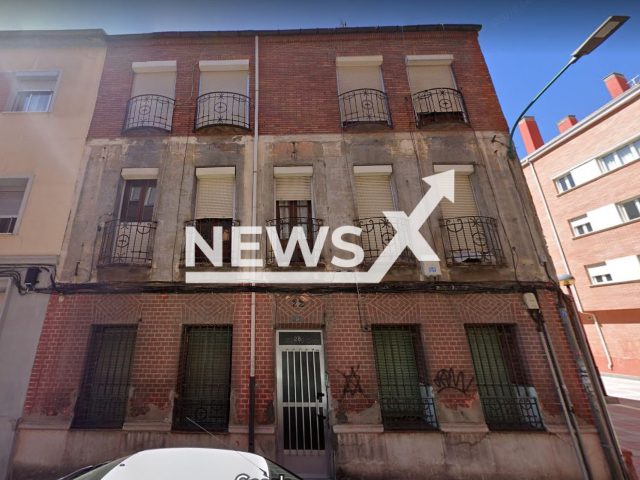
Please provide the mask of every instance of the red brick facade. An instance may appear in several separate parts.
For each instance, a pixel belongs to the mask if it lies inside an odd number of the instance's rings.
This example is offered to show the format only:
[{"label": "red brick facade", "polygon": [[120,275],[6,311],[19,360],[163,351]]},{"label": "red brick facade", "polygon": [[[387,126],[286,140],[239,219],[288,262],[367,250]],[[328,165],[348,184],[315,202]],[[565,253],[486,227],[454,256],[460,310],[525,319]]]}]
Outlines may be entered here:
[{"label": "red brick facade", "polygon": [[[500,108],[490,76],[477,40],[477,31],[455,32],[430,32],[369,34],[267,36],[259,38],[260,76],[260,133],[266,135],[279,135],[341,132],[335,57],[376,54],[383,56],[382,71],[395,131],[409,131],[414,121],[405,60],[405,55],[451,54],[455,57],[452,66],[458,87],[463,94],[473,128],[477,130],[504,131],[508,129]],[[187,34],[176,37],[167,34],[141,39],[134,36],[115,36],[109,38],[102,79],[89,138],[110,138],[120,136],[133,82],[132,62],[177,60],[176,103],[173,119],[172,135],[193,135],[200,72],[198,66],[199,60],[250,59],[250,97],[254,100],[254,37],[211,38],[191,37]],[[126,136],[141,135],[133,131]]]},{"label": "red brick facade", "polygon": [[[481,294],[458,296],[439,294],[365,294],[359,301],[355,295],[305,296],[307,303],[303,310],[296,310],[284,295],[278,296],[259,294],[257,298],[256,362],[257,424],[269,424],[267,410],[275,395],[275,330],[284,328],[323,329],[325,333],[325,354],[332,395],[339,405],[338,410],[346,413],[363,411],[376,402],[378,391],[370,325],[419,325],[430,379],[441,369],[453,368],[473,377],[473,366],[464,328],[465,324],[515,323],[526,368],[548,423],[562,422],[561,412],[535,323],[527,313],[518,295]],[[131,382],[133,394],[130,400],[127,421],[135,421],[153,406],[171,418],[172,397],[176,387],[182,325],[221,324],[233,325],[232,387],[236,417],[232,422],[242,425],[248,424],[250,327],[250,294],[148,294],[124,295],[82,295],[52,296],[41,338],[23,415],[41,417],[72,416],[74,399],[79,389],[91,324],[132,324],[138,326]],[[561,331],[553,293],[541,294],[542,306],[567,385],[571,389],[576,415],[590,422],[590,413],[567,341]],[[437,394],[443,408],[456,410],[468,408],[479,399],[477,389],[474,385],[466,395],[452,388]],[[357,368],[362,391],[353,395],[344,393],[344,373],[348,374],[352,366]],[[291,323],[290,318],[293,313],[304,316],[302,322]]]}]

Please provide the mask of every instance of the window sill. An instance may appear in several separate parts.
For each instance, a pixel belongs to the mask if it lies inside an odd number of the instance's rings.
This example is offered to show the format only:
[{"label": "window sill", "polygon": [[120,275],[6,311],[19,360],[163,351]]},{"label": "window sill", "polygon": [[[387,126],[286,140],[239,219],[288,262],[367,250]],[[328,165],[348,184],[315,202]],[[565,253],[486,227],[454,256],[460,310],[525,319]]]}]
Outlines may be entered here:
[{"label": "window sill", "polygon": [[[620,171],[627,167],[636,163],[640,160],[640,157],[639,157],[617,168],[604,173],[585,182],[581,184],[559,193],[555,196],[560,197],[574,191],[584,186],[592,183],[598,180],[609,175]],[[555,187],[555,178],[552,178]]]},{"label": "window sill", "polygon": [[43,114],[47,115],[51,113],[51,111],[41,112],[18,111],[17,111],[2,111],[0,113],[5,114]]},{"label": "window sill", "polygon": [[591,288],[605,287],[607,286],[614,285],[618,285],[636,283],[640,283],[640,279],[634,279],[636,280],[619,281],[609,282],[598,284],[592,284],[588,286]]},{"label": "window sill", "polygon": [[586,237],[592,236],[592,235],[608,231],[621,227],[640,222],[640,218],[631,220],[622,222],[622,223],[608,227],[599,230],[595,230],[586,234],[572,237],[572,241]]}]

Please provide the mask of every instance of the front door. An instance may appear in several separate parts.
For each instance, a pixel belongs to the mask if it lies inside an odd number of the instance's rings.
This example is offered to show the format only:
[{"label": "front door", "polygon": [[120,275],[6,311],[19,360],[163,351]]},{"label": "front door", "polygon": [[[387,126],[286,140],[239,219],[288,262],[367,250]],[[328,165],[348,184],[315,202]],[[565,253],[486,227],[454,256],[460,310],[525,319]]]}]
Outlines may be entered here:
[{"label": "front door", "polygon": [[327,445],[327,400],[326,396],[322,331],[301,331],[279,330],[278,335],[277,362],[278,400],[278,434],[280,462],[287,468],[306,479],[320,479],[329,478],[329,468],[330,464]]}]

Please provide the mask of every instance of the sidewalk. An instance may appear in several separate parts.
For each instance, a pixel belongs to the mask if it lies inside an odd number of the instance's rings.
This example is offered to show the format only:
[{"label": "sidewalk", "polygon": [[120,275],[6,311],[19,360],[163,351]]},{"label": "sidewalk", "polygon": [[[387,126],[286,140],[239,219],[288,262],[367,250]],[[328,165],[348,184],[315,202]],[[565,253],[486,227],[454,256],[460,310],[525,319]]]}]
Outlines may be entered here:
[{"label": "sidewalk", "polygon": [[619,398],[621,404],[609,404],[608,409],[612,421],[619,441],[622,448],[629,451],[633,454],[633,460],[636,470],[640,475],[640,380],[602,375],[602,379],[608,396]]}]

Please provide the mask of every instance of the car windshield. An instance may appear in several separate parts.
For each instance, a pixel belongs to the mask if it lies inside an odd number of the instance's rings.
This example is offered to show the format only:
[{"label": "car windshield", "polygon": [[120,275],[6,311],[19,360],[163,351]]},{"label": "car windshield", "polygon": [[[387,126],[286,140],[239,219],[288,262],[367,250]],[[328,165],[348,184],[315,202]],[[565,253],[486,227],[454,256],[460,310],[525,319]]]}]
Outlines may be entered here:
[{"label": "car windshield", "polygon": [[285,469],[285,468],[267,459],[265,459],[268,465],[270,477],[270,480],[303,480],[302,478]]},{"label": "car windshield", "polygon": [[106,475],[128,457],[124,457],[113,461],[98,465],[88,470],[85,468],[64,477],[59,480],[99,480],[103,479]]}]

